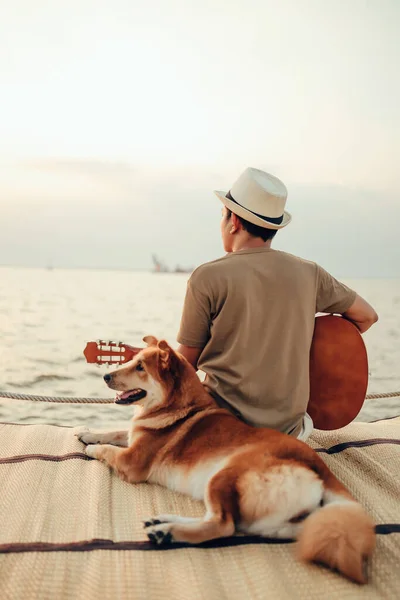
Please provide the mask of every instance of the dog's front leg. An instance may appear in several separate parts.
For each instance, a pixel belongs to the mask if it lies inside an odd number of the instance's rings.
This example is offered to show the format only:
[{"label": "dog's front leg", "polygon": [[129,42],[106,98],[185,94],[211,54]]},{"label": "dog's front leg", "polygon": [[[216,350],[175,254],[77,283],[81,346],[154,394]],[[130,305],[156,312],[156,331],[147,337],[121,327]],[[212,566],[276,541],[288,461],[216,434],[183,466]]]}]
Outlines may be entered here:
[{"label": "dog's front leg", "polygon": [[123,449],[107,444],[90,444],[86,446],[85,452],[88,457],[94,458],[103,462],[115,470],[120,474],[120,469],[118,464],[120,456],[124,451]]},{"label": "dog's front leg", "polygon": [[122,479],[131,483],[138,483],[146,480],[145,472],[140,463],[136,462],[130,449],[120,448],[106,444],[90,444],[85,448],[86,455],[96,459],[104,463],[115,471]]},{"label": "dog's front leg", "polygon": [[94,432],[86,429],[74,435],[85,444],[110,444],[116,446],[124,447],[128,447],[128,430],[109,432]]},{"label": "dog's front leg", "polygon": [[85,452],[87,456],[91,457],[106,463],[111,467],[115,469],[116,461],[123,450],[112,445],[108,444],[90,444],[86,446]]}]

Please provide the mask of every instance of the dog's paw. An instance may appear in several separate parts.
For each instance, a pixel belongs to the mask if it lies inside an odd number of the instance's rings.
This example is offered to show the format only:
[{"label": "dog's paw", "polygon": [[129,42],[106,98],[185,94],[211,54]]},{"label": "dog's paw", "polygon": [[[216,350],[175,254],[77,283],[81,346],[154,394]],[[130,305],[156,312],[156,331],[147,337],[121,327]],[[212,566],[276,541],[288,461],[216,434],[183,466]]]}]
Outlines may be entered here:
[{"label": "dog's paw", "polygon": [[99,436],[95,432],[91,432],[88,428],[86,428],[74,435],[83,443],[87,445],[90,444],[95,444],[99,443]]},{"label": "dog's paw", "polygon": [[167,521],[159,517],[151,517],[144,521],[143,520],[143,525],[144,529],[148,528],[152,526],[161,524],[167,522]]},{"label": "dog's paw", "polygon": [[92,458],[98,458],[98,453],[99,445],[95,444],[90,444],[86,446],[85,451],[86,455]]},{"label": "dog's paw", "polygon": [[74,437],[78,438],[78,440],[82,441],[82,439],[81,439],[85,434],[90,433],[90,430],[86,427],[82,427],[79,431],[74,434]]},{"label": "dog's paw", "polygon": [[171,532],[172,524],[170,523],[162,523],[157,519],[150,519],[144,522],[144,526],[146,534],[150,542],[158,546],[167,545],[171,544],[174,540]]}]

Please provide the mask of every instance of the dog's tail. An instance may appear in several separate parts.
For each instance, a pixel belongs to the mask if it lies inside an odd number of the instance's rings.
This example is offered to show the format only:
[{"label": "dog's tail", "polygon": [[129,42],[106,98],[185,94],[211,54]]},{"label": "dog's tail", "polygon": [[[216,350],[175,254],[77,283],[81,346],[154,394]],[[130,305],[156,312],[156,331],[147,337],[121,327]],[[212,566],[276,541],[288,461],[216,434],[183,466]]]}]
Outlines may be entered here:
[{"label": "dog's tail", "polygon": [[359,583],[366,583],[367,577],[365,572],[366,560],[372,553],[375,546],[375,530],[373,521],[359,503],[355,501],[346,489],[327,468],[322,477],[324,481],[323,506],[314,512],[305,520],[298,539],[298,548],[299,558],[304,561],[322,563],[340,572],[349,578]]}]

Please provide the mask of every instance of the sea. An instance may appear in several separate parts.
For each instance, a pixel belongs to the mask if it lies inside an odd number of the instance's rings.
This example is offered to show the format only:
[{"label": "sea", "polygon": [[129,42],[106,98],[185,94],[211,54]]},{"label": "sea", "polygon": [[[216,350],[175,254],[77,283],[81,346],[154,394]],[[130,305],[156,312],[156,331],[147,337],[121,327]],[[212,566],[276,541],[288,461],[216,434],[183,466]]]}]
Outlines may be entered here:
[{"label": "sea", "polygon": [[[113,398],[113,393],[106,386],[102,378],[108,367],[87,364],[83,355],[86,342],[100,339],[126,342],[140,347],[143,336],[151,334],[175,346],[188,275],[182,274],[108,270],[39,269],[2,267],[0,297],[0,392],[9,392],[40,395]],[[370,302],[379,313],[379,321],[364,336],[369,358],[369,393],[400,391],[400,279],[351,279],[344,281]],[[43,423],[60,425],[97,427],[103,429],[126,426],[132,415],[132,407],[112,404],[61,404],[0,399],[0,421],[18,423]],[[357,420],[371,421],[400,415],[400,397],[366,401]]]}]

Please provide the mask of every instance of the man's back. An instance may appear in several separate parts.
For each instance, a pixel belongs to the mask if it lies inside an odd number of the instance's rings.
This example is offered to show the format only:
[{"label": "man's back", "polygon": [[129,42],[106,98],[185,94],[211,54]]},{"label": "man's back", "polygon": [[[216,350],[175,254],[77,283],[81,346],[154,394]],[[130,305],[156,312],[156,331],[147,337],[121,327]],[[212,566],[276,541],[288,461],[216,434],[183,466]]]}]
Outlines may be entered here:
[{"label": "man's back", "polygon": [[252,425],[270,427],[295,435],[299,434],[309,398],[309,356],[316,312],[345,312],[354,301],[356,294],[315,264],[270,248],[260,247],[234,252],[198,268],[190,278],[178,340],[182,344],[203,349],[197,367],[206,373],[206,384],[215,398],[220,404],[238,412],[240,417]]}]

